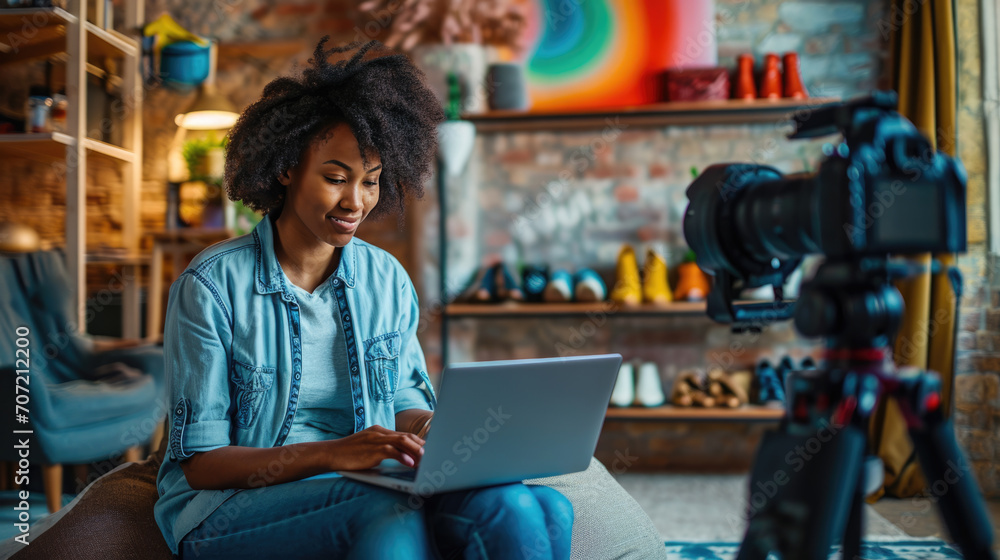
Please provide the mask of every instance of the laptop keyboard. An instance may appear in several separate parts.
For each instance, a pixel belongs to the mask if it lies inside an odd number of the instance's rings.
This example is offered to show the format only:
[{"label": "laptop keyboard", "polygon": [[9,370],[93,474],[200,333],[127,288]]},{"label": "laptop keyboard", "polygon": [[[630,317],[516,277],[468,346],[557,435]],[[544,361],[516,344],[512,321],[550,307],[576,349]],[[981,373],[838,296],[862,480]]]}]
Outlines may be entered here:
[{"label": "laptop keyboard", "polygon": [[380,474],[384,476],[409,481],[415,481],[415,476],[417,471],[414,468],[410,470],[400,471],[382,471]]}]

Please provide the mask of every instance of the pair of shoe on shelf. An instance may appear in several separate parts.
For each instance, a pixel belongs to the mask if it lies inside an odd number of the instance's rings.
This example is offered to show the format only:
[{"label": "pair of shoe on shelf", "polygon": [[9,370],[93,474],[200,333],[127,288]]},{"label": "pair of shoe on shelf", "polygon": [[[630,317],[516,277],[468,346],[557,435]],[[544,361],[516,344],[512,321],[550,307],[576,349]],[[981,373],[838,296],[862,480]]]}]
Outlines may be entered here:
[{"label": "pair of shoe on shelf", "polygon": [[564,269],[558,269],[549,274],[547,267],[529,265],[523,270],[523,283],[526,300],[536,302],[541,301],[553,303],[574,301],[579,302],[596,302],[603,301],[607,295],[604,281],[596,272],[588,268],[579,269],[574,275]]},{"label": "pair of shoe on shelf", "polygon": [[688,251],[684,262],[678,267],[678,283],[672,293],[669,285],[667,264],[664,258],[651,249],[647,249],[641,277],[635,252],[632,246],[625,244],[619,252],[616,269],[616,284],[611,294],[611,300],[623,305],[629,306],[644,303],[658,305],[668,304],[673,301],[704,301],[710,289],[708,278],[698,266],[693,252]]},{"label": "pair of shoe on shelf", "polygon": [[646,362],[639,365],[638,372],[632,363],[624,362],[621,367],[611,397],[611,405],[619,407],[636,406],[655,407],[664,404],[665,398],[657,365],[652,362]]},{"label": "pair of shoe on shelf", "polygon": [[526,298],[524,293],[514,277],[503,263],[498,263],[488,266],[482,267],[470,283],[468,288],[459,299],[465,301],[482,302],[522,301]]},{"label": "pair of shoe on shelf", "polygon": [[748,372],[737,372],[731,374],[720,368],[711,368],[704,376],[700,370],[686,370],[680,373],[675,381],[671,397],[672,404],[681,407],[713,407],[736,408],[748,403],[748,391],[751,379]]},{"label": "pair of shoe on shelf", "polygon": [[816,364],[812,357],[806,356],[797,366],[792,358],[786,355],[778,362],[777,366],[773,366],[769,360],[763,359],[757,363],[755,374],[755,388],[756,402],[763,404],[775,404],[779,405],[785,401],[785,390],[786,382],[789,372],[816,369]]},{"label": "pair of shoe on shelf", "polygon": [[673,296],[669,287],[666,261],[651,248],[647,250],[641,278],[635,252],[631,245],[626,244],[621,249],[617,258],[616,273],[616,284],[611,293],[611,299],[619,304],[631,306],[646,303],[662,305],[673,301]]},{"label": "pair of shoe on shelf", "polygon": [[563,269],[557,270],[550,275],[547,266],[526,265],[522,271],[522,280],[520,284],[504,264],[498,263],[480,269],[460,298],[461,301],[492,303],[507,301],[550,302],[592,302],[603,301],[607,295],[604,281],[596,272],[588,268],[583,268],[572,274]]}]

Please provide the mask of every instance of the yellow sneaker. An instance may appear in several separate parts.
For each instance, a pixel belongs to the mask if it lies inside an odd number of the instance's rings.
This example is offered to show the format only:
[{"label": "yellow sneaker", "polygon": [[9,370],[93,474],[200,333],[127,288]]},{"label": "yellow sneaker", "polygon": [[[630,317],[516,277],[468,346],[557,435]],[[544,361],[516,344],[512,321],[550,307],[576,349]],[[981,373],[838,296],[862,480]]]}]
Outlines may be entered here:
[{"label": "yellow sneaker", "polygon": [[626,244],[621,249],[617,259],[616,276],[616,283],[610,297],[615,302],[626,305],[639,305],[642,300],[642,292],[637,261],[634,250],[630,245]]},{"label": "yellow sneaker", "polygon": [[652,249],[648,249],[645,260],[643,272],[642,293],[644,302],[655,304],[665,304],[671,302],[673,298],[669,287],[667,273],[667,268],[665,260]]}]

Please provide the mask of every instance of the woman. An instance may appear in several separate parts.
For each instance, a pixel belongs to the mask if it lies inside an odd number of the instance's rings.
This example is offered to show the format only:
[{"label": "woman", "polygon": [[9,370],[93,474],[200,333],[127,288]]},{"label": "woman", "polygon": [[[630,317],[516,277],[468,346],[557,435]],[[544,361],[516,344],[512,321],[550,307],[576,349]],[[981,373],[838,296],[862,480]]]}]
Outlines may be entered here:
[{"label": "woman", "polygon": [[[226,161],[227,194],[266,215],[252,233],[214,245],[199,254],[171,287],[164,336],[166,367],[173,405],[167,456],[158,474],[155,518],[171,550],[182,558],[453,558],[568,558],[573,512],[568,499],[549,487],[517,484],[432,496],[425,500],[341,478],[331,471],[372,468],[388,458],[412,466],[419,463],[435,399],[416,334],[419,308],[411,281],[395,258],[353,236],[368,216],[401,214],[404,195],[419,195],[435,152],[436,126],[443,114],[417,69],[402,55],[388,55],[376,42],[326,51],[322,40],[300,79],[278,78],[266,86],[262,98],[246,109],[231,132]],[[349,59],[330,64],[329,56],[354,51]]]}]

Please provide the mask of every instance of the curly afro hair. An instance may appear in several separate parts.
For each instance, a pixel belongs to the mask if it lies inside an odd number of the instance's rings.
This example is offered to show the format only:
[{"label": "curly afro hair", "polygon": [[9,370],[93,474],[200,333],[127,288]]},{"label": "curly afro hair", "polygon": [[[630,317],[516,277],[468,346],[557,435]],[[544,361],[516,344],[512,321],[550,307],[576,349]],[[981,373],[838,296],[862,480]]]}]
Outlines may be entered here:
[{"label": "curly afro hair", "polygon": [[[445,118],[439,102],[425,84],[423,74],[404,54],[395,54],[377,41],[357,42],[338,48],[324,49],[329,37],[324,37],[317,45],[308,66],[299,77],[279,77],[265,87],[261,98],[245,109],[230,132],[225,165],[225,182],[229,198],[242,201],[248,207],[264,214],[280,212],[284,202],[284,187],[276,180],[279,175],[298,164],[307,147],[322,133],[339,123],[346,123],[356,136],[365,166],[373,152],[381,159],[380,200],[370,217],[377,218],[392,210],[402,211],[405,196],[421,197],[437,147],[436,126]],[[344,54],[343,59],[333,64],[328,60],[332,54]]]}]

